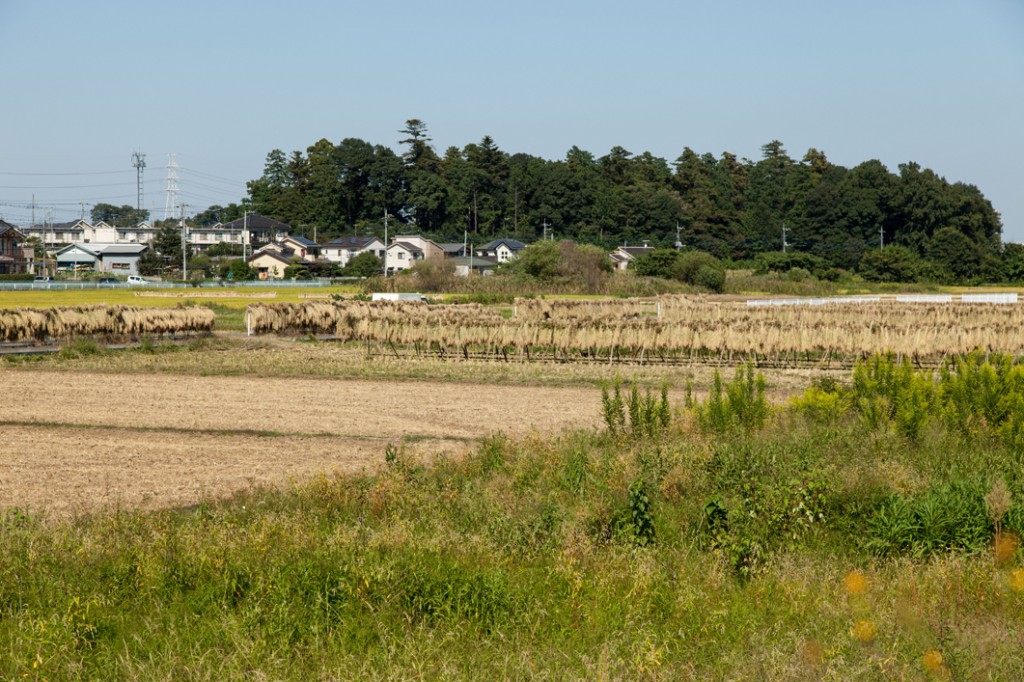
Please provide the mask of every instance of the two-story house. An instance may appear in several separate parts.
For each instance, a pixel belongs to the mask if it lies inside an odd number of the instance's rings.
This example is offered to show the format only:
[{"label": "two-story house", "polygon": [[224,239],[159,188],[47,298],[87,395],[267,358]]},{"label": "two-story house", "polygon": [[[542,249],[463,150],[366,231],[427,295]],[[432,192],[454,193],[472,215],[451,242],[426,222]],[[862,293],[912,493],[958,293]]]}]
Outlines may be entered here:
[{"label": "two-story house", "polygon": [[512,239],[504,238],[491,241],[474,249],[476,255],[485,258],[492,260],[498,263],[504,263],[517,257],[520,251],[525,248],[525,244],[519,241]]},{"label": "two-story house", "polygon": [[320,244],[320,252],[322,257],[345,268],[351,259],[364,252],[369,252],[383,261],[385,245],[383,241],[376,237],[371,236],[363,237],[350,236],[346,237],[339,237]]},{"label": "two-story house", "polygon": [[25,272],[25,259],[23,249],[24,237],[20,231],[12,225],[0,219],[0,274],[12,274]]}]

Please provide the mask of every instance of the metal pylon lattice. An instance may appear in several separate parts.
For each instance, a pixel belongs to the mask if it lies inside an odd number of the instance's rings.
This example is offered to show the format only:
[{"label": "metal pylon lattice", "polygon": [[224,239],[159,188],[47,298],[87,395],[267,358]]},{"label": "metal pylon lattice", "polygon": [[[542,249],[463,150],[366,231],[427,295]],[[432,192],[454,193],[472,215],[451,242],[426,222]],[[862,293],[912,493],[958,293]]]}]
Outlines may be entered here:
[{"label": "metal pylon lattice", "polygon": [[174,152],[169,155],[169,161],[167,167],[167,193],[165,206],[164,219],[172,218],[177,204],[176,198],[178,190],[177,185],[177,165]]}]

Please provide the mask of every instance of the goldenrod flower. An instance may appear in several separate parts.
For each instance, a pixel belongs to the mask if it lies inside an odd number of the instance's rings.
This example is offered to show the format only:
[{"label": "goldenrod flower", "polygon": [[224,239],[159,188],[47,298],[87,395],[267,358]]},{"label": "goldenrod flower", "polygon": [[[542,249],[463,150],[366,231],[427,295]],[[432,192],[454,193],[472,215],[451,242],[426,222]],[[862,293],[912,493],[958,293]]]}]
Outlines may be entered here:
[{"label": "goldenrod flower", "polygon": [[1024,568],[1017,568],[1012,571],[1009,576],[1009,583],[1012,589],[1018,592],[1024,592]]},{"label": "goldenrod flower", "polygon": [[866,643],[874,640],[877,634],[877,629],[874,623],[870,620],[861,620],[854,624],[850,631],[852,636],[860,642]]},{"label": "goldenrod flower", "polygon": [[844,585],[846,592],[850,595],[857,595],[863,593],[867,588],[867,579],[863,572],[859,570],[852,570],[844,577]]},{"label": "goldenrod flower", "polygon": [[997,566],[1004,566],[1012,561],[1016,553],[1019,546],[1019,539],[1012,533],[1006,532],[997,536],[994,543],[994,561]]}]

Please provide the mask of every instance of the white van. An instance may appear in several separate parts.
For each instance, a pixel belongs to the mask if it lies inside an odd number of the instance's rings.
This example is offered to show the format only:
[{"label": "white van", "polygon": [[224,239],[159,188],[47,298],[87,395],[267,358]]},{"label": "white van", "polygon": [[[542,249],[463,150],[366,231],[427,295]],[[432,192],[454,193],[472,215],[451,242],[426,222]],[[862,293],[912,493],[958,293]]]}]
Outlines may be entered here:
[{"label": "white van", "polygon": [[129,275],[126,281],[127,285],[132,286],[142,286],[150,284],[148,281],[140,276],[136,275]]}]

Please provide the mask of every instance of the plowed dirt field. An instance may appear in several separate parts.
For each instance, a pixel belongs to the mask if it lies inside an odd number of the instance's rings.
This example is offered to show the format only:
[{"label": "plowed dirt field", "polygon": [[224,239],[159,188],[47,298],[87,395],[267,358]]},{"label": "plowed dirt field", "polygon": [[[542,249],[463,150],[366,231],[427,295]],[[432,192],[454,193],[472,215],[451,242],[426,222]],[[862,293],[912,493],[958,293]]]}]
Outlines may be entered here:
[{"label": "plowed dirt field", "polygon": [[252,485],[275,485],[323,471],[356,471],[379,466],[387,443],[403,444],[417,453],[462,452],[483,436],[500,430],[512,436],[590,426],[600,421],[600,393],[596,389],[384,381],[61,372],[0,370],[5,409],[0,418],[0,508],[27,506],[57,517],[115,507],[152,508],[193,504],[207,498],[225,496]]}]

